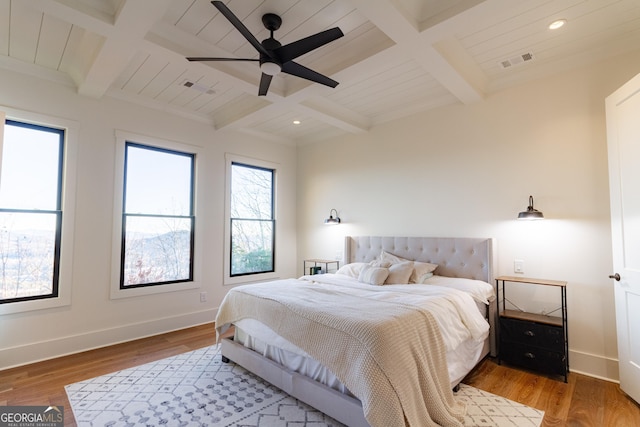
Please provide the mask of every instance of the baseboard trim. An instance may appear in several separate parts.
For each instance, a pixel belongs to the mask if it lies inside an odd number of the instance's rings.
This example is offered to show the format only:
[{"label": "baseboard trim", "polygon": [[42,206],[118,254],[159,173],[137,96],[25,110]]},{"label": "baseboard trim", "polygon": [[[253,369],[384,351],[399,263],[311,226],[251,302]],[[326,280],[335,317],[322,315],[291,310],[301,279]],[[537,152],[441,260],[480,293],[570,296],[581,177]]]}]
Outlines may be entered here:
[{"label": "baseboard trim", "polygon": [[217,308],[174,316],[162,318],[104,329],[85,332],[80,334],[47,340],[4,349],[0,349],[0,370],[3,370],[51,359],[126,342],[213,322],[217,312]]},{"label": "baseboard trim", "polygon": [[[0,349],[1,370],[3,370],[77,353],[170,332],[208,323],[212,323],[217,312],[217,308],[131,324],[64,337],[4,349]],[[615,383],[619,383],[618,360],[575,350],[570,350],[569,360],[571,372],[580,374]]]},{"label": "baseboard trim", "polygon": [[577,373],[599,379],[616,383],[619,383],[619,371],[618,360],[602,356],[574,350],[570,350],[569,355],[570,372]]}]

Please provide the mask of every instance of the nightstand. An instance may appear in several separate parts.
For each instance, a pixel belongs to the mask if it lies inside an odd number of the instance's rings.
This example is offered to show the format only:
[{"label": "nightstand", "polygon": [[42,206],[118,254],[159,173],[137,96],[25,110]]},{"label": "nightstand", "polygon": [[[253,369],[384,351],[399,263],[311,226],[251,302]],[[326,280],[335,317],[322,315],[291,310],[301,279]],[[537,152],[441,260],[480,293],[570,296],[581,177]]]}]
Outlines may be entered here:
[{"label": "nightstand", "polygon": [[313,259],[307,259],[303,261],[303,274],[312,274],[329,273],[337,271],[339,268],[339,260]]},{"label": "nightstand", "polygon": [[[499,315],[498,330],[498,364],[502,361],[528,369],[552,375],[559,375],[564,376],[564,381],[567,382],[569,369],[568,347],[567,310],[566,290],[567,282],[561,281],[508,276],[501,276],[496,279],[496,293],[500,296],[500,282],[502,286],[502,293],[497,302]],[[506,309],[506,288],[508,283],[521,283],[536,286],[550,286],[557,287],[560,291],[560,303],[561,317],[556,317],[516,310]]]}]

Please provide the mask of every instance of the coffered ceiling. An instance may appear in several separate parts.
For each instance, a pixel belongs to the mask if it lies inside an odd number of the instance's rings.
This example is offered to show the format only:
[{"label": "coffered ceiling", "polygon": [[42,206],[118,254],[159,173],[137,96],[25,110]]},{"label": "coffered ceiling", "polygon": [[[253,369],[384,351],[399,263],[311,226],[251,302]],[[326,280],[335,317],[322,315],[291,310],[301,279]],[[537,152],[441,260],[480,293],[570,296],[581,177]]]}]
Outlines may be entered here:
[{"label": "coffered ceiling", "polygon": [[[186,56],[259,57],[255,49],[208,0],[0,0],[0,66],[73,87],[81,95],[95,98],[112,97],[210,124],[216,129],[233,128],[263,138],[295,144],[321,140],[346,133],[364,133],[378,124],[441,106],[482,102],[489,94],[517,84],[628,52],[636,52],[640,46],[640,0],[227,0],[223,2],[260,41],[270,36],[260,20],[264,13],[277,13],[284,21],[275,36],[283,45],[337,25],[345,36],[298,58],[296,62],[339,81],[335,89],[282,73],[274,77],[267,96],[257,96],[260,73],[258,62],[187,62]],[[561,29],[549,30],[549,24],[559,18],[567,21]]]}]

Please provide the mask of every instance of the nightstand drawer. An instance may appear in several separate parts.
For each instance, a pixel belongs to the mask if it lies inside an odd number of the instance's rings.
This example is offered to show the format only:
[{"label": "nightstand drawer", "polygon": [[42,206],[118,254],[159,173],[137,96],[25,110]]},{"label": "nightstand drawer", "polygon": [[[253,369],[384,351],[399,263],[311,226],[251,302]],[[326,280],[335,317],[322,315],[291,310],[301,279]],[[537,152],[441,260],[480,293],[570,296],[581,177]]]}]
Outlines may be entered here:
[{"label": "nightstand drawer", "polygon": [[500,357],[503,361],[529,369],[544,372],[551,374],[564,375],[566,363],[563,353],[550,351],[521,344],[501,342]]},{"label": "nightstand drawer", "polygon": [[564,352],[564,340],[563,329],[560,327],[515,319],[500,317],[500,343],[509,342],[538,347],[554,351]]}]

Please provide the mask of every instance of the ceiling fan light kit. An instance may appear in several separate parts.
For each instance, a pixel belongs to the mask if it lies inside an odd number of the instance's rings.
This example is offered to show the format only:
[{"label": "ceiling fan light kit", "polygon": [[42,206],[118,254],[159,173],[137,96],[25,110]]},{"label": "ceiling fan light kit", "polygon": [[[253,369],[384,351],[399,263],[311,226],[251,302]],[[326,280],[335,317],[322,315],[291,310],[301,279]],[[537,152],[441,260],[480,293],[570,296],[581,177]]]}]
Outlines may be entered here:
[{"label": "ceiling fan light kit", "polygon": [[274,76],[280,73],[281,71],[281,67],[277,63],[271,62],[263,62],[260,66],[262,73],[272,76]]},{"label": "ceiling fan light kit", "polygon": [[272,13],[263,14],[262,21],[266,29],[270,31],[270,37],[260,42],[222,1],[212,1],[213,6],[232,24],[259,53],[259,59],[251,58],[186,57],[187,61],[255,61],[260,63],[261,76],[258,95],[263,97],[267,94],[272,78],[281,72],[334,88],[338,85],[338,82],[332,79],[293,61],[296,58],[344,36],[343,32],[337,27],[329,29],[285,45],[274,39],[273,33],[280,28],[282,21],[281,17]]}]

